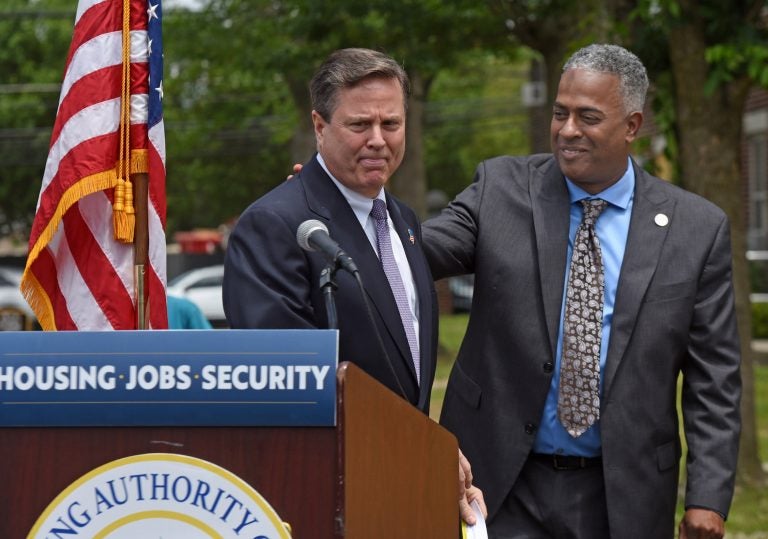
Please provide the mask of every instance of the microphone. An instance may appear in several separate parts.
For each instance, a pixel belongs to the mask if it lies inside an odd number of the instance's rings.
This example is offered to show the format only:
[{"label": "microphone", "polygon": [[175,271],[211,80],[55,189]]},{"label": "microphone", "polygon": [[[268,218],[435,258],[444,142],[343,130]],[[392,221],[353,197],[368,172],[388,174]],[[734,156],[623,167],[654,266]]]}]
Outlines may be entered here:
[{"label": "microphone", "polygon": [[[408,402],[407,395],[395,370],[391,359],[384,344],[367,294],[363,285],[361,276],[354,262],[328,234],[328,230],[324,223],[318,220],[306,220],[299,225],[296,235],[297,241],[301,248],[309,252],[320,251],[333,263],[339,265],[353,275],[356,281],[360,295],[366,307],[366,312],[373,328],[377,341],[401,396]],[[330,280],[331,286],[327,286],[328,279],[333,277],[333,272],[329,272],[326,267],[321,276],[321,286],[325,296],[329,322],[335,319],[335,305],[333,305],[333,291],[335,286]],[[336,329],[336,324],[329,325],[329,329]]]},{"label": "microphone", "polygon": [[330,261],[341,266],[345,270],[353,274],[359,273],[356,265],[350,256],[346,254],[334,240],[329,236],[327,226],[319,220],[306,220],[300,224],[297,230],[296,237],[298,244],[306,251],[323,253]]}]

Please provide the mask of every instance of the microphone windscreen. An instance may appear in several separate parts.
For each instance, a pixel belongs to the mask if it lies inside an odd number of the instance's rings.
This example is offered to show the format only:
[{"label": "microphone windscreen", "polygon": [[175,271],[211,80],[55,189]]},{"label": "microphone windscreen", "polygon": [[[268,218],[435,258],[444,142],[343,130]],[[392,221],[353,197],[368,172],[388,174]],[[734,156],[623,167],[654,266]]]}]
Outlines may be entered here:
[{"label": "microphone windscreen", "polygon": [[319,230],[327,234],[328,230],[325,224],[318,220],[310,219],[312,220],[307,220],[301,223],[297,229],[296,236],[297,241],[301,248],[308,251],[315,251],[314,247],[309,242],[310,235]]}]

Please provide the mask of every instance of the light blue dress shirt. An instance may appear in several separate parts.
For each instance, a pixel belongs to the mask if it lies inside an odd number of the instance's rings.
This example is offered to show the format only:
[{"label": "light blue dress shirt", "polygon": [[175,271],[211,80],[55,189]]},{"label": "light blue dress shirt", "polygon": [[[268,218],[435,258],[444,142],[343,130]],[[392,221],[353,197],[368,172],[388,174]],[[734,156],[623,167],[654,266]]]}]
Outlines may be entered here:
[{"label": "light blue dress shirt", "polygon": [[600,395],[602,400],[603,388],[603,377],[610,338],[611,326],[620,271],[626,245],[634,196],[635,177],[632,162],[628,160],[628,168],[620,180],[597,195],[591,195],[566,178],[571,204],[567,263],[557,342],[554,374],[533,448],[535,453],[571,455],[589,457],[601,455],[600,425],[599,421],[578,438],[572,438],[561,424],[557,412],[558,392],[563,336],[563,319],[568,273],[575,235],[582,218],[583,209],[579,201],[592,198],[601,198],[609,203],[598,219],[596,225],[596,232],[600,243],[603,260],[605,279],[603,322],[600,356]]}]

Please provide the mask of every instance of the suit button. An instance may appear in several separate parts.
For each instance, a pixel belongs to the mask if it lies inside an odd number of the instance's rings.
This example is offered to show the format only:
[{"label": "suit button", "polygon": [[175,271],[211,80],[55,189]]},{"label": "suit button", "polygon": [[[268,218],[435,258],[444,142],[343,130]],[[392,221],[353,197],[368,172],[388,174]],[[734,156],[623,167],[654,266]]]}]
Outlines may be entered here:
[{"label": "suit button", "polygon": [[529,423],[525,425],[525,433],[529,435],[531,435],[536,431],[536,427],[534,424],[530,423]]},{"label": "suit button", "polygon": [[550,373],[554,370],[554,366],[552,362],[545,362],[543,365],[543,371],[546,373]]}]

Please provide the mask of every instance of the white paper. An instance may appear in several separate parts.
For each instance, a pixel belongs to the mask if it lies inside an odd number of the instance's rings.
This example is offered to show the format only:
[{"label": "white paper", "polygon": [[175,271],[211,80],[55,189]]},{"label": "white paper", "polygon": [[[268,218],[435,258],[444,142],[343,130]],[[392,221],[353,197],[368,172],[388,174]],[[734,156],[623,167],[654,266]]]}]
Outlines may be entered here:
[{"label": "white paper", "polygon": [[487,529],[484,518],[477,500],[473,500],[471,506],[476,517],[476,522],[473,526],[464,525],[464,535],[463,533],[465,539],[488,539]]}]

